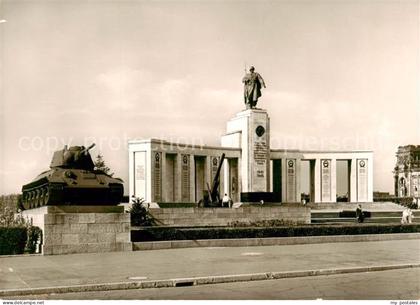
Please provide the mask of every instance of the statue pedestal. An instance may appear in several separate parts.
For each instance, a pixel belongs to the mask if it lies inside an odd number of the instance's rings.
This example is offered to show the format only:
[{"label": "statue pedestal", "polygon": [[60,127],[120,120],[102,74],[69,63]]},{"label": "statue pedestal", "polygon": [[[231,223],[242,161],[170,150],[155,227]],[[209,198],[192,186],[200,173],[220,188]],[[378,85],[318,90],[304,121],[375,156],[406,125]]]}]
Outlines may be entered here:
[{"label": "statue pedestal", "polygon": [[236,114],[235,117],[228,121],[226,134],[222,137],[221,141],[223,147],[230,147],[241,148],[241,158],[239,166],[240,176],[242,177],[241,186],[241,192],[268,192],[270,187],[270,140],[269,133],[270,129],[269,122],[269,118],[266,110],[260,109],[247,109]]},{"label": "statue pedestal", "polygon": [[32,221],[34,226],[40,227],[43,233],[42,252],[45,255],[65,254],[76,253],[92,253],[118,251],[132,251],[132,245],[130,241],[130,213],[124,213],[124,208],[121,206],[46,206],[42,207],[23,211],[22,216]]}]

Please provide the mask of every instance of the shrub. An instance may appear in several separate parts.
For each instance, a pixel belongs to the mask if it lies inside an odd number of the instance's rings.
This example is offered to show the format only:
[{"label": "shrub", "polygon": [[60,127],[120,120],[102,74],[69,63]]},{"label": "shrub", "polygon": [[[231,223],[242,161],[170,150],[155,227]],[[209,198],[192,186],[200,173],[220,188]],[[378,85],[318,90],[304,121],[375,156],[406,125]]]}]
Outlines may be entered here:
[{"label": "shrub", "polygon": [[276,219],[272,219],[274,220],[262,220],[251,222],[247,222],[235,221],[228,223],[229,228],[230,227],[272,227],[287,226],[296,225],[298,224],[294,221],[290,220]]},{"label": "shrub", "polygon": [[131,231],[131,238],[132,242],[150,241],[181,240],[216,239],[258,238],[273,237],[315,236],[336,235],[384,234],[395,233],[409,233],[420,232],[420,224],[405,225],[389,224],[382,225],[370,224],[363,225],[360,224],[356,225],[307,225],[293,226],[271,227],[233,227],[197,228],[152,227]]},{"label": "shrub", "polygon": [[24,253],[24,251],[27,239],[27,231],[26,227],[0,227],[0,255],[20,254]]},{"label": "shrub", "polygon": [[[345,210],[340,212],[339,213],[339,217],[342,218],[356,218],[356,211],[353,211]],[[369,211],[363,211],[364,218],[370,218],[371,216],[371,212]]]},{"label": "shrub", "polygon": [[38,243],[42,243],[42,231],[39,227],[33,226],[28,226],[27,229],[27,239],[26,244],[25,251],[29,253],[35,253],[37,249],[36,248],[36,247]]},{"label": "shrub", "polygon": [[397,197],[395,198],[394,198],[393,202],[408,208],[413,209],[418,209],[417,202],[413,202],[413,197]]},{"label": "shrub", "polygon": [[149,206],[143,199],[137,198],[133,198],[132,205],[132,206],[129,211],[130,215],[131,223],[131,225],[136,226],[151,226],[155,224],[155,220],[148,210]]}]

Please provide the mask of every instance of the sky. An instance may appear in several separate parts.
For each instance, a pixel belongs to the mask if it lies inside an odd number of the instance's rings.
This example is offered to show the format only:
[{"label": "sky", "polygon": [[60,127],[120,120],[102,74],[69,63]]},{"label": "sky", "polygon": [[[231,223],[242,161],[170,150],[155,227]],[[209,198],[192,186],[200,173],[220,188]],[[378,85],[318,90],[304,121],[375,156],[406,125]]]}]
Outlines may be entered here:
[{"label": "sky", "polygon": [[44,1],[1,0],[0,5],[0,194],[19,193],[22,186],[49,167],[53,151],[68,145],[98,144],[92,151],[93,155],[101,154],[116,176],[128,181],[128,163],[127,140],[133,139],[161,138],[172,142],[219,145],[227,121],[244,108],[242,79],[245,67],[254,66],[263,77],[267,86],[257,105],[269,112],[271,127],[271,148],[313,150],[374,150],[374,190],[393,192],[393,168],[395,164],[395,153],[399,145],[420,144],[420,108],[419,1],[358,1],[354,0],[266,1]]}]

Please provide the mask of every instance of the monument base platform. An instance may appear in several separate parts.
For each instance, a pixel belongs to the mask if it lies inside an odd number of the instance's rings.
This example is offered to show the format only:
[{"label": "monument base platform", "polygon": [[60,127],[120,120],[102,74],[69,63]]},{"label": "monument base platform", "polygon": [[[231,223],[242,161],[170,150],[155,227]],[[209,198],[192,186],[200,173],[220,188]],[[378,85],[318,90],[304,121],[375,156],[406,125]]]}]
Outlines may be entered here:
[{"label": "monument base platform", "polygon": [[43,233],[42,244],[42,254],[47,255],[79,253],[90,253],[120,251],[132,251],[132,244],[130,241],[130,213],[124,213],[124,208],[120,206],[47,206],[23,211],[22,216],[32,222],[34,226],[40,227]]},{"label": "monument base platform", "polygon": [[252,205],[236,208],[171,208],[149,209],[150,212],[160,225],[167,226],[181,226],[185,227],[202,226],[227,226],[235,222],[251,223],[252,222],[274,220],[281,220],[298,224],[309,224],[311,220],[311,209],[300,204],[290,203],[284,203],[277,206],[273,205],[267,206],[258,206]]}]

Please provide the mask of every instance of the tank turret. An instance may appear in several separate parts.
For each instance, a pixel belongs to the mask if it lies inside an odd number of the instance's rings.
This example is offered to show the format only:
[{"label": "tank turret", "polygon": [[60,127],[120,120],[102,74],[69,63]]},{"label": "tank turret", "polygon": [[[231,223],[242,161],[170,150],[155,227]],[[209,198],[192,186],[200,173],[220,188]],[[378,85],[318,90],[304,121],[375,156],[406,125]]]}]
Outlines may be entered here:
[{"label": "tank turret", "polygon": [[114,178],[102,171],[94,169],[94,165],[89,150],[93,148],[96,144],[93,144],[88,147],[80,146],[64,147],[64,149],[56,151],[53,156],[50,166],[50,170],[44,172],[39,175],[31,182],[22,187],[22,209],[29,209],[47,205],[117,205],[122,201],[123,193],[123,181],[119,178]]},{"label": "tank turret", "polygon": [[73,146],[68,149],[66,145],[63,150],[56,151],[53,156],[52,161],[49,168],[54,168],[58,167],[63,168],[69,168],[90,170],[94,170],[94,164],[90,155],[89,150],[93,148],[95,145],[93,142],[89,147],[85,148],[84,146]]}]

